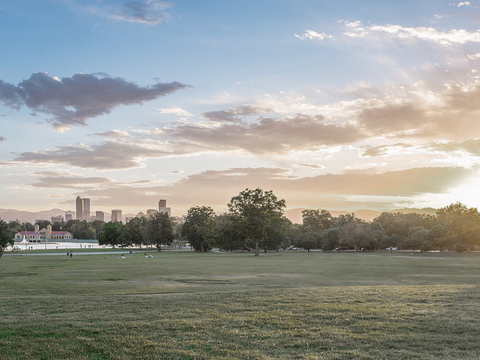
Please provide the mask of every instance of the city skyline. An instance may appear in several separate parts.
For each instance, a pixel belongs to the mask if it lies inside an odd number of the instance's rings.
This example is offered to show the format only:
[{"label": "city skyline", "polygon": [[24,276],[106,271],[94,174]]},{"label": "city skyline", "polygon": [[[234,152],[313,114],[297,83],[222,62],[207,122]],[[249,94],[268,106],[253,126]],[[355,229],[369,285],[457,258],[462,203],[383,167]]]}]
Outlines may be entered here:
[{"label": "city skyline", "polygon": [[[0,208],[34,212],[53,208],[76,209],[76,217],[89,217],[94,211],[131,213],[157,208],[158,199],[172,199],[172,216],[185,215],[191,206],[210,206],[219,213],[225,210],[230,199],[248,187],[272,190],[277,197],[286,200],[287,209],[308,208],[348,211],[367,209],[381,212],[404,208],[439,208],[458,201],[470,207],[480,207],[480,103],[476,100],[480,91],[480,31],[478,23],[480,1],[454,2],[436,0],[391,2],[345,0],[336,2],[279,0],[245,1],[141,0],[137,1],[109,0],[22,0],[0,3],[0,28],[4,50],[0,63]],[[87,199],[80,212],[71,202],[76,198]]]}]

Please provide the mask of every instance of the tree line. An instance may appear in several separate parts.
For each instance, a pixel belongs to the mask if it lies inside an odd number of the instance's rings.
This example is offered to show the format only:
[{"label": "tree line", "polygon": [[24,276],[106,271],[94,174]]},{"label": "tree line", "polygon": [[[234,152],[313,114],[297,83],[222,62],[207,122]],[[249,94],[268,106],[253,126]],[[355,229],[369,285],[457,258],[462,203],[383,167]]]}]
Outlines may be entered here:
[{"label": "tree line", "polygon": [[[124,246],[154,246],[160,251],[162,245],[169,245],[175,240],[182,244],[188,243],[195,251],[206,252],[214,248],[225,250],[245,250],[254,252],[258,257],[260,249],[264,251],[286,249],[297,246],[306,250],[319,249],[327,252],[335,250],[339,251],[348,249],[357,251],[393,248],[424,251],[436,249],[440,251],[451,250],[460,252],[469,251],[475,246],[480,245],[480,214],[476,208],[469,208],[461,203],[455,203],[437,210],[435,215],[412,213],[394,213],[384,212],[370,222],[357,218],[353,213],[334,217],[327,210],[303,210],[302,215],[302,224],[294,224],[284,216],[285,200],[279,199],[271,192],[256,188],[243,190],[227,204],[228,212],[218,215],[209,206],[195,206],[190,208],[182,224],[177,224],[165,213],[157,213],[148,218],[133,218],[128,223],[96,221],[92,222],[73,220],[63,223],[52,223],[52,230],[70,231],[76,239],[98,239],[101,245]],[[23,230],[35,230],[31,223],[6,222],[0,219],[0,246],[3,248],[12,243],[14,234]],[[36,221],[40,228],[46,227],[51,222],[45,221]]]}]

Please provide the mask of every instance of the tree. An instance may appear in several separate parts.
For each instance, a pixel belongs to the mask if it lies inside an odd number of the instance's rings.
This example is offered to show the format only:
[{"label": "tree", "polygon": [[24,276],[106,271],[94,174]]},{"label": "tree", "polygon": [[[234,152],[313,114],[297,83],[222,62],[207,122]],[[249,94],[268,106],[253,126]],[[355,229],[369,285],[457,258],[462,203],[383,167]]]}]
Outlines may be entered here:
[{"label": "tree", "polygon": [[13,236],[14,236],[13,232],[12,231],[9,227],[7,223],[2,219],[0,219],[0,258],[3,254],[5,248],[9,245],[13,246],[14,242]]},{"label": "tree", "polygon": [[311,249],[313,249],[317,248],[318,240],[318,234],[314,232],[305,232],[300,235],[296,241],[296,245],[307,250],[309,253]]},{"label": "tree", "polygon": [[215,227],[214,236],[214,245],[222,249],[232,251],[236,249],[243,249],[243,235],[240,226],[237,226],[241,223],[235,218],[235,215],[227,214],[222,214],[214,218]]},{"label": "tree", "polygon": [[308,231],[313,232],[317,232],[319,233],[326,229],[331,228],[334,224],[334,220],[332,216],[329,211],[323,210],[311,210],[307,209],[302,211],[303,224],[303,228]]},{"label": "tree", "polygon": [[326,252],[331,251],[337,247],[339,246],[339,238],[341,229],[338,227],[334,227],[323,231],[322,233],[321,240],[322,246],[321,244],[322,251]]},{"label": "tree", "polygon": [[8,223],[8,227],[12,232],[13,236],[14,235],[19,232],[20,232],[25,229],[25,227],[17,221],[12,221]]},{"label": "tree", "polygon": [[63,222],[54,222],[52,225],[52,231],[61,231],[62,228],[65,224],[65,222],[61,221]]},{"label": "tree", "polygon": [[384,212],[374,219],[374,222],[377,222],[381,224],[387,236],[400,235],[404,237],[408,236],[409,231],[413,227],[421,227],[427,230],[434,226],[438,224],[438,219],[430,215],[425,214],[411,213],[404,214],[399,212],[395,213]]},{"label": "tree", "polygon": [[91,227],[95,230],[96,234],[96,238],[98,239],[98,237],[102,229],[104,224],[105,224],[105,221],[99,220],[94,220],[94,221],[90,223]]},{"label": "tree", "polygon": [[282,217],[285,206],[285,200],[278,200],[272,191],[264,191],[258,188],[254,190],[247,189],[243,191],[237,196],[232,198],[228,206],[230,213],[236,215],[243,233],[244,239],[244,247],[255,252],[255,256],[259,256],[259,246],[265,241],[267,234],[267,229],[276,221]]},{"label": "tree", "polygon": [[472,245],[480,244],[480,214],[476,208],[469,208],[461,203],[457,202],[446,207],[442,208],[437,211],[437,216],[445,225],[449,236],[453,242],[459,242],[464,244],[467,252],[470,252]]},{"label": "tree", "polygon": [[118,239],[118,243],[124,247],[128,246],[132,246],[133,244],[137,245],[142,243],[142,239],[140,229],[142,225],[146,222],[146,218],[138,218],[133,218],[127,223],[122,227],[122,231],[120,236]]},{"label": "tree", "polygon": [[171,219],[167,213],[161,212],[157,212],[149,218],[146,225],[148,233],[148,238],[149,244],[156,246],[158,251],[161,252],[161,245],[166,245],[170,244],[175,239],[173,228],[173,223]]},{"label": "tree", "polygon": [[428,247],[426,243],[428,238],[428,230],[419,227],[416,231],[412,232],[409,237],[405,238],[401,244],[400,244],[402,249],[409,250],[414,250],[412,251],[418,250],[425,249],[425,252],[428,248]]},{"label": "tree", "polygon": [[337,223],[340,228],[339,239],[341,246],[353,247],[357,253],[360,247],[360,243],[363,238],[364,233],[368,230],[367,224],[363,220],[356,218],[354,214],[340,215],[338,218]]},{"label": "tree", "polygon": [[215,213],[211,207],[201,206],[197,206],[189,209],[181,230],[182,237],[189,242],[195,251],[206,252],[210,250],[215,239],[214,234],[215,224],[214,217]]},{"label": "tree", "polygon": [[263,243],[263,247],[265,253],[269,249],[275,250],[278,252],[280,247],[283,245],[286,239],[289,226],[292,222],[290,220],[283,216],[274,218],[272,222],[269,225],[266,230],[266,234]]},{"label": "tree", "polygon": [[99,235],[99,245],[111,245],[114,247],[119,244],[119,239],[121,235],[123,226],[121,222],[115,221],[114,222],[110,221],[111,222],[105,223]]},{"label": "tree", "polygon": [[37,220],[35,224],[38,225],[40,230],[45,228],[46,229],[48,225],[51,225],[51,222],[47,220]]},{"label": "tree", "polygon": [[449,247],[453,245],[452,237],[451,239],[448,235],[448,232],[445,226],[440,224],[434,226],[429,230],[428,239],[431,244],[442,252],[443,251],[445,247]]},{"label": "tree", "polygon": [[72,233],[74,239],[96,239],[98,238],[96,230],[91,223],[85,220],[82,221],[74,219],[76,220],[70,220],[61,228],[65,231]]}]

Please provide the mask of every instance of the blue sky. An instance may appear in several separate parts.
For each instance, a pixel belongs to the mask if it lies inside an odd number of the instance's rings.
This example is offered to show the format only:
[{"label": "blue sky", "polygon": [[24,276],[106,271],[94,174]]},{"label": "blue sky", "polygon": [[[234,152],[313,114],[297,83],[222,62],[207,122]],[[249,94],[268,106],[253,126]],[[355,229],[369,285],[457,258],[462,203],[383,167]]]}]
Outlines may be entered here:
[{"label": "blue sky", "polygon": [[134,1],[20,0],[0,3],[0,159],[0,207],[34,211],[54,208],[73,209],[76,196],[90,197],[92,210],[110,211],[115,208],[134,213],[156,207],[159,198],[166,198],[175,215],[185,214],[190,206],[206,205],[222,212],[231,198],[247,187],[271,190],[286,201],[289,208],[303,207],[353,211],[366,208],[383,211],[406,207],[442,207],[458,200],[475,207],[480,206],[479,174],[480,140],[480,88],[479,77],[480,59],[479,2],[418,1],[285,1],[280,0],[208,1]]}]

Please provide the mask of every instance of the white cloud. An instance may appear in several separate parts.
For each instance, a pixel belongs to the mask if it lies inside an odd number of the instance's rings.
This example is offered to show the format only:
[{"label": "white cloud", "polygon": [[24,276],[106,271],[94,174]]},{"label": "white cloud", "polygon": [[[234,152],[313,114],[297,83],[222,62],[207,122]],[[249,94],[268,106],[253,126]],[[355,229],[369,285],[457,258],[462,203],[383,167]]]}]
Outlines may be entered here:
[{"label": "white cloud", "polygon": [[356,21],[354,22],[345,22],[344,25],[349,31],[343,34],[349,37],[364,37],[374,32],[382,32],[401,39],[408,39],[415,38],[427,41],[431,41],[437,43],[447,46],[455,44],[465,44],[471,42],[476,43],[480,43],[480,29],[474,32],[470,32],[464,29],[453,29],[447,32],[441,31],[431,27],[404,27],[400,25],[394,25],[390,24],[384,25],[376,25],[364,27],[360,21]]},{"label": "white cloud", "polygon": [[176,107],[174,108],[162,108],[158,110],[161,114],[174,114],[174,115],[190,117],[194,115],[183,109]]},{"label": "white cloud", "polygon": [[470,2],[460,2],[458,5],[458,7],[465,6],[470,6]]},{"label": "white cloud", "polygon": [[298,38],[303,40],[305,39],[316,40],[333,39],[335,38],[331,35],[328,35],[324,33],[318,33],[312,30],[306,30],[304,34],[300,36],[301,35],[294,34],[294,36]]},{"label": "white cloud", "polygon": [[451,45],[455,43],[462,44],[470,42],[479,43],[480,41],[480,30],[473,32],[469,32],[464,29],[453,29],[448,32],[441,32],[433,28],[429,27],[406,28],[399,25],[388,25],[384,26],[372,26],[368,28],[372,31],[391,33],[391,35],[400,38],[418,38],[424,40],[436,42],[445,45]]}]

